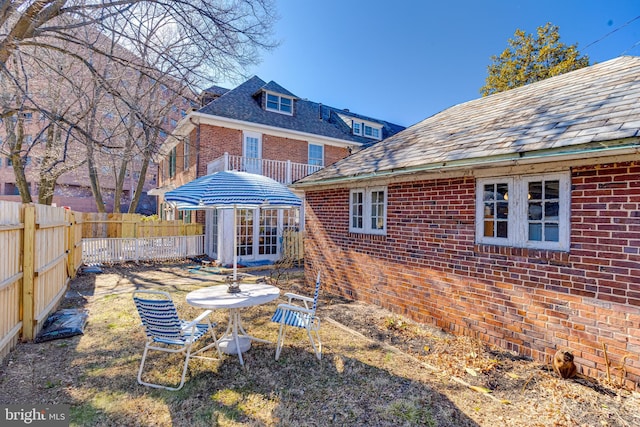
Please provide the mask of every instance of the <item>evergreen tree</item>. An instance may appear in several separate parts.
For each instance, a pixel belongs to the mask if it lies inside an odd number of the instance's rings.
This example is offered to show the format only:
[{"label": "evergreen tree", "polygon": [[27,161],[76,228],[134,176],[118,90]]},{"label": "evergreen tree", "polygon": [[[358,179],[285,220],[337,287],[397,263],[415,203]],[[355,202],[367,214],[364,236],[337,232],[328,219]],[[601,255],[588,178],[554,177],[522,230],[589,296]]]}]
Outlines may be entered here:
[{"label": "evergreen tree", "polygon": [[585,67],[590,65],[588,56],[581,56],[576,44],[568,46],[560,42],[559,28],[548,22],[545,26],[537,28],[537,38],[532,34],[528,34],[517,28],[513,38],[508,41],[509,47],[504,50],[500,56],[492,56],[492,64],[488,66],[488,75],[480,92],[485,96],[511,89]]}]

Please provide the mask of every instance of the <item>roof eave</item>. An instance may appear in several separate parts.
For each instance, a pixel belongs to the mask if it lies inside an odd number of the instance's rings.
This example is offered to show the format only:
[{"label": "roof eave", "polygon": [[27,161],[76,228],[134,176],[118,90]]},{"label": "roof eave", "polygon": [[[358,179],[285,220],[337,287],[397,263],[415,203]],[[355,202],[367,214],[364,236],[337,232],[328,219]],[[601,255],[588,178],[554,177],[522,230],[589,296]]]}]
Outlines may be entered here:
[{"label": "roof eave", "polygon": [[586,158],[585,155],[600,157],[619,155],[640,155],[640,138],[634,138],[626,143],[610,141],[608,146],[605,142],[600,142],[597,146],[585,147],[565,147],[561,149],[554,149],[529,152],[514,153],[485,157],[472,158],[443,162],[438,162],[402,168],[392,169],[356,175],[335,177],[310,181],[304,181],[291,184],[290,188],[302,190],[339,184],[347,184],[377,179],[383,179],[421,173],[435,173],[460,171],[478,168],[494,168],[508,166],[521,166],[535,163],[552,162],[560,162]]},{"label": "roof eave", "polygon": [[190,115],[196,123],[222,126],[242,130],[247,130],[259,132],[267,132],[271,135],[289,138],[296,135],[302,139],[325,143],[331,145],[342,147],[356,146],[360,148],[363,144],[357,141],[341,139],[310,133],[273,126],[251,122],[228,118],[220,116],[215,116],[199,112],[193,112]]}]

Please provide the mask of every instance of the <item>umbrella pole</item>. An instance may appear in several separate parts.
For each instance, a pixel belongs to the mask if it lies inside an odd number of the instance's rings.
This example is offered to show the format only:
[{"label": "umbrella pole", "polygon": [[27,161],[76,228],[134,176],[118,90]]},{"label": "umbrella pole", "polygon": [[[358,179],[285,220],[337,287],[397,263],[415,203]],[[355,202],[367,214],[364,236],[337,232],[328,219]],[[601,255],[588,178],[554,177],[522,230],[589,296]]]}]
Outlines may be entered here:
[{"label": "umbrella pole", "polygon": [[237,293],[241,291],[238,283],[237,282],[237,207],[238,206],[234,205],[233,210],[233,276],[228,286],[227,293]]},{"label": "umbrella pole", "polygon": [[233,276],[234,286],[237,279],[237,216],[236,205],[234,205],[233,212],[233,269]]}]

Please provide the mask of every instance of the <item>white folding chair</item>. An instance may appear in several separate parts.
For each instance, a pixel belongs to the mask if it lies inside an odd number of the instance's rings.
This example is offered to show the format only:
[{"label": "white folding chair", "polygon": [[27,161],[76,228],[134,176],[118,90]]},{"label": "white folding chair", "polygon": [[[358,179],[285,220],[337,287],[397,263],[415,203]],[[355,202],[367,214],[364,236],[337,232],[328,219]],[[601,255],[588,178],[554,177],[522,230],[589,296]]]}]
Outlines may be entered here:
[{"label": "white folding chair", "polygon": [[319,334],[320,324],[320,319],[315,315],[317,306],[318,297],[320,286],[320,273],[318,273],[316,283],[315,290],[313,298],[292,293],[285,293],[284,296],[288,298],[288,302],[283,304],[279,304],[271,320],[272,321],[280,324],[277,343],[275,359],[278,360],[284,343],[285,333],[285,326],[301,328],[305,328],[316,356],[321,361],[321,354],[322,346]]},{"label": "white folding chair", "polygon": [[[218,359],[221,355],[213,328],[218,324],[210,322],[209,317],[211,310],[207,310],[190,322],[180,319],[170,295],[166,292],[151,290],[141,290],[133,292],[133,299],[141,319],[147,338],[138,373],[138,382],[143,385],[175,391],[183,387],[188,366],[189,360],[193,358],[216,360],[215,358],[198,355],[204,351],[214,346],[218,353]],[[142,376],[146,358],[149,350],[161,351],[171,353],[185,353],[185,358],[183,365],[181,381],[178,387],[171,387],[155,383],[143,382]],[[205,336],[209,331],[214,342],[192,353],[192,345]]]}]

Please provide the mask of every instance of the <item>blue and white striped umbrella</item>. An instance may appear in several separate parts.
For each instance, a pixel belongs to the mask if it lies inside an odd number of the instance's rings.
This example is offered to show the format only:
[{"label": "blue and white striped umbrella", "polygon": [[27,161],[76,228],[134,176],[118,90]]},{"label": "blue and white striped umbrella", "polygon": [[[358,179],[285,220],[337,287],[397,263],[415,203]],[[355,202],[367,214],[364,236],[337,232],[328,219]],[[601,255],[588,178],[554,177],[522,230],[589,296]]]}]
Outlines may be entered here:
[{"label": "blue and white striped umbrella", "polygon": [[260,175],[243,172],[231,171],[221,171],[201,177],[166,193],[164,197],[165,201],[172,203],[178,210],[189,210],[230,208],[234,209],[234,241],[233,278],[235,283],[237,277],[237,217],[235,213],[235,209],[256,209],[261,207],[288,208],[301,206],[302,201],[285,186],[270,178]]},{"label": "blue and white striped umbrella", "polygon": [[181,210],[193,210],[213,208],[244,208],[255,209],[259,207],[272,207],[281,208],[301,206],[301,200],[285,186],[270,178],[260,175],[235,171],[221,171],[201,177],[166,193],[164,198]]}]

